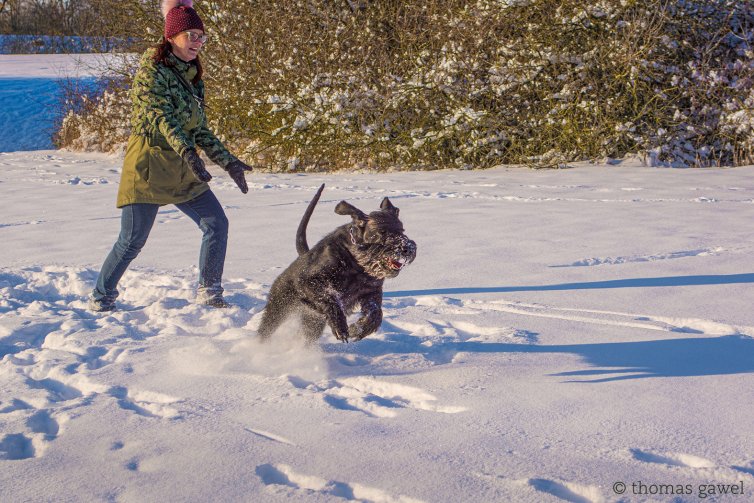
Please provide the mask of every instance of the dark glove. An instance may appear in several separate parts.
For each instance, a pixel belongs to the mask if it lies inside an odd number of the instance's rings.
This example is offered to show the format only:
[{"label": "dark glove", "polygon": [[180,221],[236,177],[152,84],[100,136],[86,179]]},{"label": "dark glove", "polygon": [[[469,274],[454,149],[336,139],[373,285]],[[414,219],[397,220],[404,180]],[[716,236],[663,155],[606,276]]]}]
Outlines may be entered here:
[{"label": "dark glove", "polygon": [[182,156],[183,160],[187,163],[193,172],[197,179],[203,182],[209,182],[212,178],[211,174],[206,170],[204,161],[200,157],[196,150],[191,148],[185,150]]},{"label": "dark glove", "polygon": [[227,165],[226,170],[244,195],[248,192],[248,187],[245,178],[245,171],[252,171],[252,168],[239,160],[236,160]]}]

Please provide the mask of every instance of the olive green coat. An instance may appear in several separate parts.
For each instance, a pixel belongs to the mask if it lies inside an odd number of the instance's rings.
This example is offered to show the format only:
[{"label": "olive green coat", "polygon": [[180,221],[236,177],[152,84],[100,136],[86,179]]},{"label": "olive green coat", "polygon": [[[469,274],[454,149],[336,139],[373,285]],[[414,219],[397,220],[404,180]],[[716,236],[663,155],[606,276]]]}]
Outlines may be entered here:
[{"label": "olive green coat", "polygon": [[[131,91],[133,106],[131,121],[132,130],[127,147],[116,204],[119,208],[126,205],[136,203],[175,204],[191,200],[209,189],[208,184],[197,179],[186,162],[181,157],[185,150],[191,148],[201,148],[212,161],[224,168],[236,158],[228,152],[221,142],[207,127],[205,112],[197,100],[182,84],[170,68],[153,61],[154,49],[150,49],[142,56],[139,69],[135,75]],[[197,97],[204,101],[204,86],[202,80],[195,84],[190,83],[197,73],[196,65],[180,60],[171,54],[168,59],[183,76]]]}]

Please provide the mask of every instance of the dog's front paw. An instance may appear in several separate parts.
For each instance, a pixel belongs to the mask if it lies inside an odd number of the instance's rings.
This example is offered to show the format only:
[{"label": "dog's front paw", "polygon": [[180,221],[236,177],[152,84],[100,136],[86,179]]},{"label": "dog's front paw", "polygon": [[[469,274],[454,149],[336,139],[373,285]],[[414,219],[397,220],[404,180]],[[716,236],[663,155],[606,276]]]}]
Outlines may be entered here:
[{"label": "dog's front paw", "polygon": [[348,336],[350,340],[359,341],[369,335],[364,329],[363,325],[357,324],[359,323],[354,323],[349,326],[349,332]]},{"label": "dog's front paw", "polygon": [[332,330],[333,334],[339,342],[349,342],[349,334],[347,331],[339,330]]},{"label": "dog's front paw", "polygon": [[344,314],[338,318],[341,318],[334,321],[330,321],[329,323],[332,333],[336,338],[338,340],[342,342],[348,342],[349,331],[347,321]]}]

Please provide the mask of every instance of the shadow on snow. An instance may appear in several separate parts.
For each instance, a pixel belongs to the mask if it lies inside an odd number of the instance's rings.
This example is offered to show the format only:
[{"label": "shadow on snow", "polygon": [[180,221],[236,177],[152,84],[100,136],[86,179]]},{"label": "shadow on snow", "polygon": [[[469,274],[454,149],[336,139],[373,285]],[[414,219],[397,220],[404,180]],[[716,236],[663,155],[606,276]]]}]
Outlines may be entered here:
[{"label": "shadow on snow", "polygon": [[438,342],[430,346],[422,346],[423,339],[403,333],[390,333],[385,340],[367,338],[356,345],[324,344],[322,349],[329,353],[356,353],[363,356],[379,357],[388,354],[420,354],[436,365],[451,363],[458,353],[537,354],[572,354],[580,357],[589,368],[552,374],[553,376],[570,377],[566,382],[596,383],[654,377],[695,377],[754,373],[754,338],[742,335],[730,335],[719,337],[690,338],[628,342],[557,345],[544,345],[467,341],[454,341]]},{"label": "shadow on snow", "polygon": [[401,291],[385,292],[383,297],[388,298],[435,295],[454,295],[469,294],[556,291],[600,289],[633,288],[662,287],[695,286],[754,283],[754,273],[743,273],[741,274],[719,275],[700,275],[641,278],[556,284],[552,285],[526,286],[478,287],[466,287]]}]

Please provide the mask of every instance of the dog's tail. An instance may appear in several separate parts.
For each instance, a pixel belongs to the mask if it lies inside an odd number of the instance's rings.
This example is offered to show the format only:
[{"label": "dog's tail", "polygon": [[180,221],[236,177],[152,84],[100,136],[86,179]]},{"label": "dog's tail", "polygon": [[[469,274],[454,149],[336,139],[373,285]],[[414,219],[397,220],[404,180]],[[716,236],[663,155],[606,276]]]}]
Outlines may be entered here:
[{"label": "dog's tail", "polygon": [[306,231],[308,223],[316,205],[326,184],[322,184],[309,204],[304,214],[297,230],[296,239],[296,248],[299,255],[302,255],[308,251],[309,251],[309,247],[307,243],[306,235]]}]

